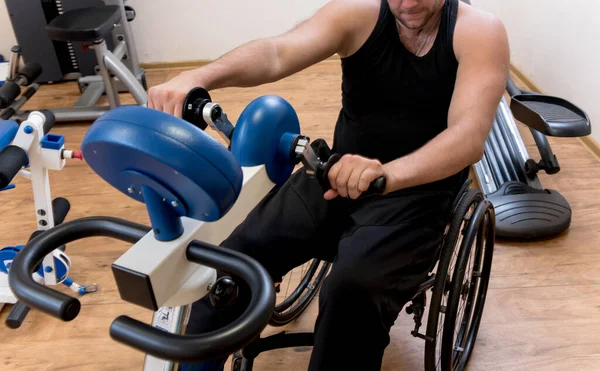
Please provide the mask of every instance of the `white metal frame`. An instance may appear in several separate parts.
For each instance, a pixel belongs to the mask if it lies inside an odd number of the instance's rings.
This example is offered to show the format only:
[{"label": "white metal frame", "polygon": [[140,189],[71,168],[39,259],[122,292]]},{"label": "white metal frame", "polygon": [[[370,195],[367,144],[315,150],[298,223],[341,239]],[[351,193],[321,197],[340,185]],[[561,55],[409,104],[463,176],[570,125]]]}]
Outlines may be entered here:
[{"label": "white metal frame", "polygon": [[[16,135],[11,144],[20,147],[28,154],[29,162],[29,170],[21,169],[17,175],[31,180],[34,202],[36,221],[39,230],[46,230],[54,227],[54,217],[49,179],[49,170],[62,170],[68,158],[72,156],[72,151],[66,151],[62,145],[59,150],[54,149],[42,148],[41,143],[45,135],[44,128],[46,117],[41,112],[35,111],[30,113],[26,121],[22,122]],[[61,250],[56,250],[51,254],[47,255],[43,261],[44,277],[34,274],[36,281],[48,285],[55,285],[63,283],[65,279],[57,281],[54,257],[66,263],[67,269],[71,264]],[[0,310],[5,303],[15,304],[16,299],[8,284],[8,276],[0,273]],[[81,286],[73,283],[70,287],[76,292]],[[64,278],[68,277],[68,270]]]}]

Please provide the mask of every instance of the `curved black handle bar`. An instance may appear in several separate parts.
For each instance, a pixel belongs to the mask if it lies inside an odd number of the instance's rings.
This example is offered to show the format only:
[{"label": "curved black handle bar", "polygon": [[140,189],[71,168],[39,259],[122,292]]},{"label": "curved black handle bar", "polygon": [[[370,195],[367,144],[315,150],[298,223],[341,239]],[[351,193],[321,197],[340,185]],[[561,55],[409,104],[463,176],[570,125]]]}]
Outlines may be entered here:
[{"label": "curved black handle bar", "polygon": [[202,362],[227,356],[242,348],[253,340],[266,326],[272,315],[275,304],[275,290],[270,275],[257,261],[243,254],[195,240],[189,244],[187,251],[187,259],[194,262],[229,272],[243,279],[249,286],[252,294],[250,303],[245,311],[237,320],[222,328],[209,333],[194,335],[182,336],[166,332],[125,316],[118,317],[111,326],[110,333],[113,339],[124,343],[162,359],[184,362]]},{"label": "curved black handle bar", "polygon": [[[265,328],[272,314],[275,303],[275,291],[272,280],[266,269],[255,260],[241,253],[194,240],[187,246],[186,257],[190,261],[228,272],[238,276],[247,283],[251,291],[251,300],[246,310],[236,321],[221,329],[205,334],[186,336],[169,333],[125,316],[118,317],[111,325],[110,332],[112,338],[158,358],[182,362],[201,362],[228,355],[249,343]],[[56,226],[33,238],[16,256],[9,271],[9,283],[16,297],[24,304],[66,321],[74,320],[80,310],[80,303],[77,299],[36,283],[31,276],[44,257],[58,247],[79,239],[96,236],[111,237],[128,242],[135,243],[150,231],[150,227],[144,226],[120,219],[107,217],[91,217],[72,221]]]},{"label": "curved black handle bar", "polygon": [[46,286],[39,284],[33,280],[32,275],[45,256],[57,248],[79,239],[98,236],[111,237],[128,242],[135,243],[150,231],[150,227],[137,224],[116,218],[102,217],[91,217],[68,222],[54,227],[42,233],[30,240],[16,256],[11,265],[8,276],[9,284],[16,297],[26,305],[44,312],[65,321],[71,321],[79,314],[81,304],[78,299],[54,290]]}]

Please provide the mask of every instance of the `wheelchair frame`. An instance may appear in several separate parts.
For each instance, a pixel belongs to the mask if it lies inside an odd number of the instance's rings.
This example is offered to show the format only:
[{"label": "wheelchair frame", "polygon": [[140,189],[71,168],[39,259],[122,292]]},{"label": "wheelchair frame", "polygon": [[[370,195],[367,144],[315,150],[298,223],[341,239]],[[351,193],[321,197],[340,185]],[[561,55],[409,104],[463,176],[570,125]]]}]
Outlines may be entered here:
[{"label": "wheelchair frame", "polygon": [[[440,370],[463,370],[466,366],[473,349],[482,315],[491,269],[495,236],[495,215],[492,203],[484,198],[483,194],[479,189],[469,188],[472,180],[468,179],[465,183],[455,199],[452,212],[439,248],[427,279],[422,283],[406,308],[407,314],[414,314],[415,327],[411,334],[426,341],[424,360],[425,371]],[[284,301],[276,306],[270,326],[282,326],[288,324],[300,315],[309,304],[322,284],[322,282],[332,263],[314,259],[298,286]],[[251,371],[255,360],[261,353],[271,350],[294,347],[314,346],[314,336],[312,332],[290,333],[283,331],[274,335],[258,338],[241,350],[233,355],[231,371]],[[426,294],[427,290],[432,290],[431,307],[429,311],[426,335],[419,333],[427,301]],[[460,317],[459,300],[466,299],[464,308],[468,318]],[[472,271],[466,274],[470,259],[474,254],[475,260]],[[456,323],[461,325],[457,334]],[[447,301],[442,301],[447,295]],[[443,321],[438,320],[443,316]]]}]

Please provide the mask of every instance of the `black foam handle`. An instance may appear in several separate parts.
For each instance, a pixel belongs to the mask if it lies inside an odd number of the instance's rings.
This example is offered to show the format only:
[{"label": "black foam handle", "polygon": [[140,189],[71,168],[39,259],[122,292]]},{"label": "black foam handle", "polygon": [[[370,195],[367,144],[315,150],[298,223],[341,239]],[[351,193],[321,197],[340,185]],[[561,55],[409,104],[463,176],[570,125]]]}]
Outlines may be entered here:
[{"label": "black foam handle", "polygon": [[13,145],[9,145],[0,152],[0,189],[4,188],[10,184],[10,183],[19,171],[27,162],[27,153],[21,148]]},{"label": "black foam handle", "polygon": [[46,119],[43,127],[44,133],[45,134],[49,133],[49,132],[52,128],[54,125],[56,120],[55,116],[52,111],[48,110],[40,110],[39,112],[43,113]]},{"label": "black foam handle", "polygon": [[20,327],[24,321],[26,317],[29,312],[30,308],[18,300],[12,308],[5,322],[8,327],[12,329],[16,329]]},{"label": "black foam handle", "polygon": [[35,62],[30,62],[26,64],[25,64],[23,68],[19,70],[18,75],[20,75],[24,77],[27,81],[27,85],[32,83],[41,75],[42,71],[42,66],[39,64]]},{"label": "black foam handle", "polygon": [[38,283],[33,279],[32,274],[47,255],[60,246],[83,238],[99,236],[116,238],[123,241],[134,243],[138,241],[147,234],[151,228],[120,219],[104,217],[89,217],[61,224],[47,230],[37,236],[27,243],[14,258],[8,273],[8,279],[9,285],[17,299],[30,307],[66,321],[73,320],[79,313],[81,306],[80,302],[75,298]]},{"label": "black foam handle", "polygon": [[65,219],[67,215],[70,210],[70,204],[67,199],[60,197],[56,197],[52,202],[53,211],[54,215],[54,226],[61,224]]},{"label": "black foam handle", "polygon": [[256,260],[238,252],[194,240],[188,246],[186,257],[190,261],[234,274],[246,282],[250,289],[251,295],[250,303],[246,307],[245,312],[234,321],[222,328],[206,333],[182,336],[164,331],[128,317],[122,316],[116,319],[111,326],[110,333],[112,338],[158,358],[182,362],[203,362],[227,356],[232,353],[244,347],[256,338],[267,325],[275,307],[275,289],[269,273]]},{"label": "black foam handle", "polygon": [[4,85],[0,89],[0,109],[3,109],[7,107],[20,95],[21,91],[20,86],[16,83],[12,81],[6,81]]}]

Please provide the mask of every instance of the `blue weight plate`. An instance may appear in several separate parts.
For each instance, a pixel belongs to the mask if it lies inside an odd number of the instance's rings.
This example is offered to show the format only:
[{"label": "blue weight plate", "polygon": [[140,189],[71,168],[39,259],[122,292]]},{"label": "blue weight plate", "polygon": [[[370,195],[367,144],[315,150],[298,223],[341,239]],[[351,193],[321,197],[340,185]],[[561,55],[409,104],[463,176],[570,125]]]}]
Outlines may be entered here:
[{"label": "blue weight plate", "polygon": [[295,165],[290,159],[289,150],[281,151],[280,144],[285,133],[300,134],[299,120],[295,111],[291,105],[281,97],[273,95],[268,95],[257,98],[248,105],[241,114],[236,124],[231,143],[231,152],[241,166],[256,166],[264,164],[270,179],[277,185],[283,184],[290,177]]},{"label": "blue weight plate", "polygon": [[95,121],[88,131],[82,143],[82,150],[85,160],[99,176],[123,193],[139,201],[144,202],[141,186],[145,185],[151,188],[167,200],[175,202],[176,214],[204,221],[218,220],[233,206],[242,188],[243,174],[240,166],[230,152],[220,143],[198,128],[180,119],[162,112],[138,106],[121,106],[108,112]]}]

